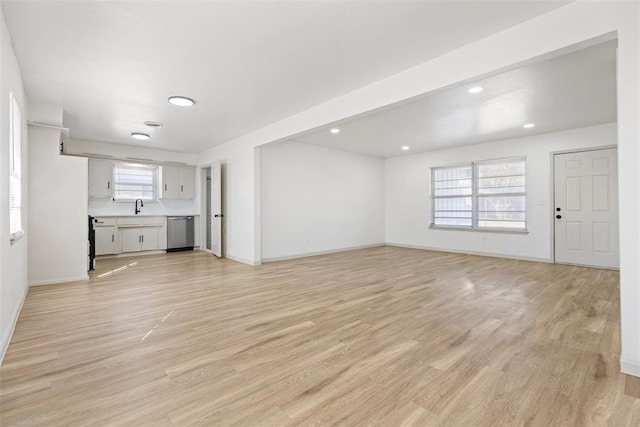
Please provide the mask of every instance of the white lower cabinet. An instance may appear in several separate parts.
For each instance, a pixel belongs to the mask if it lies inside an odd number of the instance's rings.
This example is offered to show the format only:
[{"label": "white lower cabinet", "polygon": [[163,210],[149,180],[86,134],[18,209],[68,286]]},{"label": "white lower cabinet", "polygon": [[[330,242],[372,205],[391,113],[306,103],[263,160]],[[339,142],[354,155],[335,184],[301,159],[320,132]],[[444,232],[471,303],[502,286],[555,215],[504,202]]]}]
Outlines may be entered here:
[{"label": "white lower cabinet", "polygon": [[141,231],[142,242],[141,249],[142,251],[155,250],[159,250],[159,228],[153,227],[142,228]]},{"label": "white lower cabinet", "polygon": [[166,217],[162,216],[125,216],[119,217],[113,216],[95,217],[95,236],[96,256],[103,255],[116,255],[122,253],[127,253],[148,251],[166,250]]},{"label": "white lower cabinet", "polygon": [[125,253],[128,252],[133,252],[155,250],[159,249],[159,227],[142,227],[140,228],[122,228],[120,232],[121,252]]},{"label": "white lower cabinet", "polygon": [[109,255],[118,253],[117,230],[116,226],[100,226],[95,228],[95,255]]}]

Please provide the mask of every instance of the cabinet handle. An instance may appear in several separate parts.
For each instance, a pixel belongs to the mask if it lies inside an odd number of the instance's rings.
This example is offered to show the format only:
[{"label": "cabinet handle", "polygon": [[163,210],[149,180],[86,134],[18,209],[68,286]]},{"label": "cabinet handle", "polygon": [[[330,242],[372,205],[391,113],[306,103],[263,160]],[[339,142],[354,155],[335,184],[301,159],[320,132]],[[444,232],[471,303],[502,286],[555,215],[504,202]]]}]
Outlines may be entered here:
[{"label": "cabinet handle", "polygon": [[139,236],[139,243],[141,243],[141,236]]},{"label": "cabinet handle", "polygon": [[107,188],[110,189],[110,181],[108,181],[107,184]]},{"label": "cabinet handle", "polygon": [[142,242],[144,242],[144,235],[142,235],[141,238]]},{"label": "cabinet handle", "polygon": [[165,183],[164,187],[164,191],[167,191],[167,186]]},{"label": "cabinet handle", "polygon": [[183,185],[181,185],[181,193],[183,190]]},{"label": "cabinet handle", "polygon": [[112,234],[112,242],[114,242],[115,236],[116,235]]}]

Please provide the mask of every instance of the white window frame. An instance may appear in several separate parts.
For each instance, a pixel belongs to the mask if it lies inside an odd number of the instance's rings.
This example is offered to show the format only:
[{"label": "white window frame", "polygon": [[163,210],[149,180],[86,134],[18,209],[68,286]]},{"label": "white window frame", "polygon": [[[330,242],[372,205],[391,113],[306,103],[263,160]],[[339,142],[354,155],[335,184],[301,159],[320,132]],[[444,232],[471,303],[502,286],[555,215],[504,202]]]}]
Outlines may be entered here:
[{"label": "white window frame", "polygon": [[[154,203],[158,201],[159,196],[158,191],[158,171],[159,169],[157,165],[152,165],[124,162],[120,162],[118,163],[114,163],[112,169],[112,200],[115,202],[133,202],[138,199],[148,202]],[[153,174],[153,194],[152,198],[143,198],[139,197],[135,198],[125,197],[119,197],[117,188],[119,183],[116,179],[116,169],[120,167],[121,168],[127,167],[127,168],[151,170]]]},{"label": "white window frame", "polygon": [[[490,231],[512,233],[528,233],[527,224],[527,182],[526,165],[527,161],[526,156],[513,157],[474,161],[435,167],[431,167],[430,180],[431,178],[430,189],[431,215],[430,228],[439,229],[454,229],[476,231]],[[525,201],[524,214],[524,228],[498,227],[479,226],[479,199],[489,196],[495,197],[524,196]],[[515,161],[523,161],[525,170],[524,174],[525,180],[525,192],[514,192],[483,194],[479,194],[478,183],[479,179],[478,172],[478,167],[482,165],[491,164],[507,163]],[[471,197],[472,201],[472,216],[471,226],[461,225],[439,225],[435,224],[435,200],[449,197]],[[444,169],[466,167],[471,167],[472,193],[470,196],[435,196],[435,171]]]},{"label": "white window frame", "polygon": [[[9,128],[10,135],[9,140],[9,161],[9,227],[10,241],[12,244],[17,241],[25,234],[24,231],[22,218],[23,214],[22,207],[23,192],[22,171],[22,117],[20,107],[15,97],[13,92],[10,92],[9,101]],[[11,212],[17,209],[18,211],[17,219]],[[14,194],[15,187],[12,182],[16,183],[18,189],[17,194]]]}]

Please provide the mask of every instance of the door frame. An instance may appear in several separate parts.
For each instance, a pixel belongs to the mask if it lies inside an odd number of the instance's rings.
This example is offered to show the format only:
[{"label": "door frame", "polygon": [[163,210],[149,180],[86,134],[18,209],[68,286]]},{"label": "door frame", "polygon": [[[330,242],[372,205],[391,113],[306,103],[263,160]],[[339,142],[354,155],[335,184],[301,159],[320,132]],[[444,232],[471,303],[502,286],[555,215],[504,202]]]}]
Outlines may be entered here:
[{"label": "door frame", "polygon": [[[555,209],[556,203],[555,196],[556,198],[555,189],[555,155],[594,151],[616,148],[618,148],[618,144],[611,144],[602,146],[592,147],[571,149],[555,151],[550,152],[550,172],[551,170],[550,178],[550,192],[551,196],[550,200],[549,213],[551,221],[550,234],[551,257],[550,258],[551,263],[555,264],[557,263],[556,259],[555,242],[556,232]],[[618,183],[620,178],[619,167],[617,171],[618,177]],[[591,268],[603,268],[605,267],[589,266]],[[619,209],[618,211],[618,225],[619,223]],[[620,199],[620,194],[618,193],[618,199]],[[619,191],[619,187],[618,187],[617,191]],[[619,207],[619,201],[618,203],[618,209]]]},{"label": "door frame", "polygon": [[[199,178],[198,182],[200,187],[200,228],[199,232],[200,236],[200,250],[213,255],[213,251],[206,247],[207,230],[206,223],[206,199],[207,195],[206,182],[206,169],[212,167],[213,163],[207,163],[199,166]],[[224,257],[224,250],[222,250],[222,257]]]}]

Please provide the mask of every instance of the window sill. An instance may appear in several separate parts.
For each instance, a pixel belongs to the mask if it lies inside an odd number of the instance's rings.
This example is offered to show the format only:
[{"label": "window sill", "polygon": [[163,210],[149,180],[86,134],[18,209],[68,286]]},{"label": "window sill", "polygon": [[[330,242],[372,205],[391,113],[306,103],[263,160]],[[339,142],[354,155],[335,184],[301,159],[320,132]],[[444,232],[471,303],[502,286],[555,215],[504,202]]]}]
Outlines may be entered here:
[{"label": "window sill", "polygon": [[12,245],[14,244],[22,238],[25,234],[26,233],[22,230],[20,230],[16,232],[11,234],[10,237],[10,244]]},{"label": "window sill", "polygon": [[496,233],[513,234],[529,234],[529,231],[526,229],[509,229],[487,228],[477,228],[467,227],[445,226],[436,226],[430,225],[428,228],[436,230],[452,230],[459,231],[482,232]]}]

